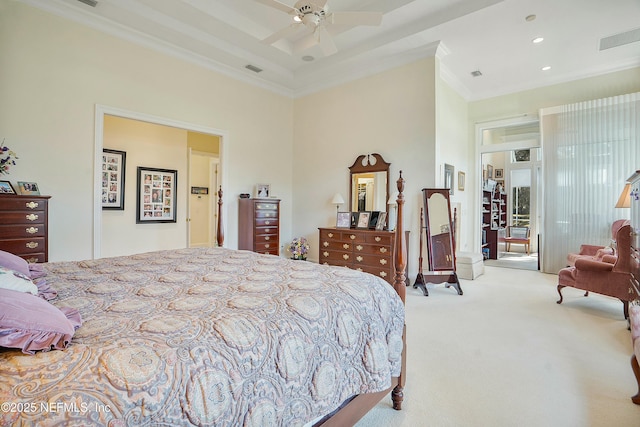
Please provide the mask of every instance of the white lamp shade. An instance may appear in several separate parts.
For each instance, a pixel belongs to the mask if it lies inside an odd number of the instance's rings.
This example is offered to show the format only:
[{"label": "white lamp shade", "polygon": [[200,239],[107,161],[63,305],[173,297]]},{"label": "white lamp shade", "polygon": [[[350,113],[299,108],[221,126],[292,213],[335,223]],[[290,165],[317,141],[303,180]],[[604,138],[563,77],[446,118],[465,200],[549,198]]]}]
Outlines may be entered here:
[{"label": "white lamp shade", "polygon": [[344,200],[341,194],[340,193],[336,193],[333,197],[331,204],[339,205],[344,204]]},{"label": "white lamp shade", "polygon": [[387,203],[388,205],[395,206],[397,205],[397,199],[399,195],[399,192],[396,191],[391,194]]}]

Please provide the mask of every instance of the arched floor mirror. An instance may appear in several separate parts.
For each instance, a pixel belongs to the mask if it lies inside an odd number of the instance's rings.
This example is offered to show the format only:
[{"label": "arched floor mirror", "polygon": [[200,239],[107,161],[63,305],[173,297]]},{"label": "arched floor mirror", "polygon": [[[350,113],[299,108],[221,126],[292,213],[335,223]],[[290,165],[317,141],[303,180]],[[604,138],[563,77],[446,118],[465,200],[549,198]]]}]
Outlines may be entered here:
[{"label": "arched floor mirror", "polygon": [[428,296],[427,283],[439,284],[445,282],[447,288],[453,286],[459,295],[463,294],[456,271],[454,224],[452,220],[449,193],[449,189],[423,189],[424,210],[425,214],[424,221],[424,227],[428,253],[428,271],[423,273],[420,264],[420,269],[414,287],[422,290],[425,296]]}]

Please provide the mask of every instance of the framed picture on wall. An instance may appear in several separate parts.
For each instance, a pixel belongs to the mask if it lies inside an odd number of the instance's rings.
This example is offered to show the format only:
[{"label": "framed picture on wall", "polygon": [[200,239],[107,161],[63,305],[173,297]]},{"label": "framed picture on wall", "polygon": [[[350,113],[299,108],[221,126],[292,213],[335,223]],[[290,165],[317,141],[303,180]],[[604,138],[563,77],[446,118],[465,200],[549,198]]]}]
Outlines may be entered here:
[{"label": "framed picture on wall", "polygon": [[495,169],[495,178],[498,179],[502,179],[503,177],[503,169]]},{"label": "framed picture on wall", "polygon": [[458,188],[460,191],[464,191],[465,187],[465,173],[460,171],[458,173]]},{"label": "framed picture on wall", "polygon": [[492,179],[493,177],[493,166],[488,164],[487,165],[487,177],[488,179]]},{"label": "framed picture on wall", "polygon": [[136,223],[140,224],[145,223],[159,223],[176,222],[177,182],[177,171],[175,170],[152,168],[139,166],[137,169],[137,210]]},{"label": "framed picture on wall", "polygon": [[126,152],[108,149],[103,149],[102,162],[102,181],[101,185],[102,191],[102,210],[124,210],[124,204]]},{"label": "framed picture on wall", "polygon": [[455,169],[453,165],[445,164],[444,167],[444,188],[445,188],[449,189],[449,193],[452,195],[454,194],[454,181],[453,183]]}]

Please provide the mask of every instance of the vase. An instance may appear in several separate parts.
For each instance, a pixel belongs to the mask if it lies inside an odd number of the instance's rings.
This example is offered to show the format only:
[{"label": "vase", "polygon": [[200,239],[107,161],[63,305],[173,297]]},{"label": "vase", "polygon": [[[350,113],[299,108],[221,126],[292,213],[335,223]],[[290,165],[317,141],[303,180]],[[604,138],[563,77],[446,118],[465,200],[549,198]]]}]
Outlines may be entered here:
[{"label": "vase", "polygon": [[297,260],[306,260],[306,256],[302,255],[294,254],[292,259]]}]

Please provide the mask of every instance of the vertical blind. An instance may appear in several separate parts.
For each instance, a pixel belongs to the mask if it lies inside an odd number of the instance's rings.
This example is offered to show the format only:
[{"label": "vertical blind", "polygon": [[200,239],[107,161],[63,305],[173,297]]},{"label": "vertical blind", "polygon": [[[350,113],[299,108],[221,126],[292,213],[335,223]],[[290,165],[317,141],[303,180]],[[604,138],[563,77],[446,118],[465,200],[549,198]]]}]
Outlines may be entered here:
[{"label": "vertical blind", "polygon": [[541,110],[541,126],[543,155],[544,211],[542,270],[546,273],[556,273],[566,265],[567,253],[578,252],[582,243],[607,246],[612,244],[610,226],[615,219],[629,218],[629,208],[614,208],[627,179],[640,167],[640,92],[584,102]]}]

